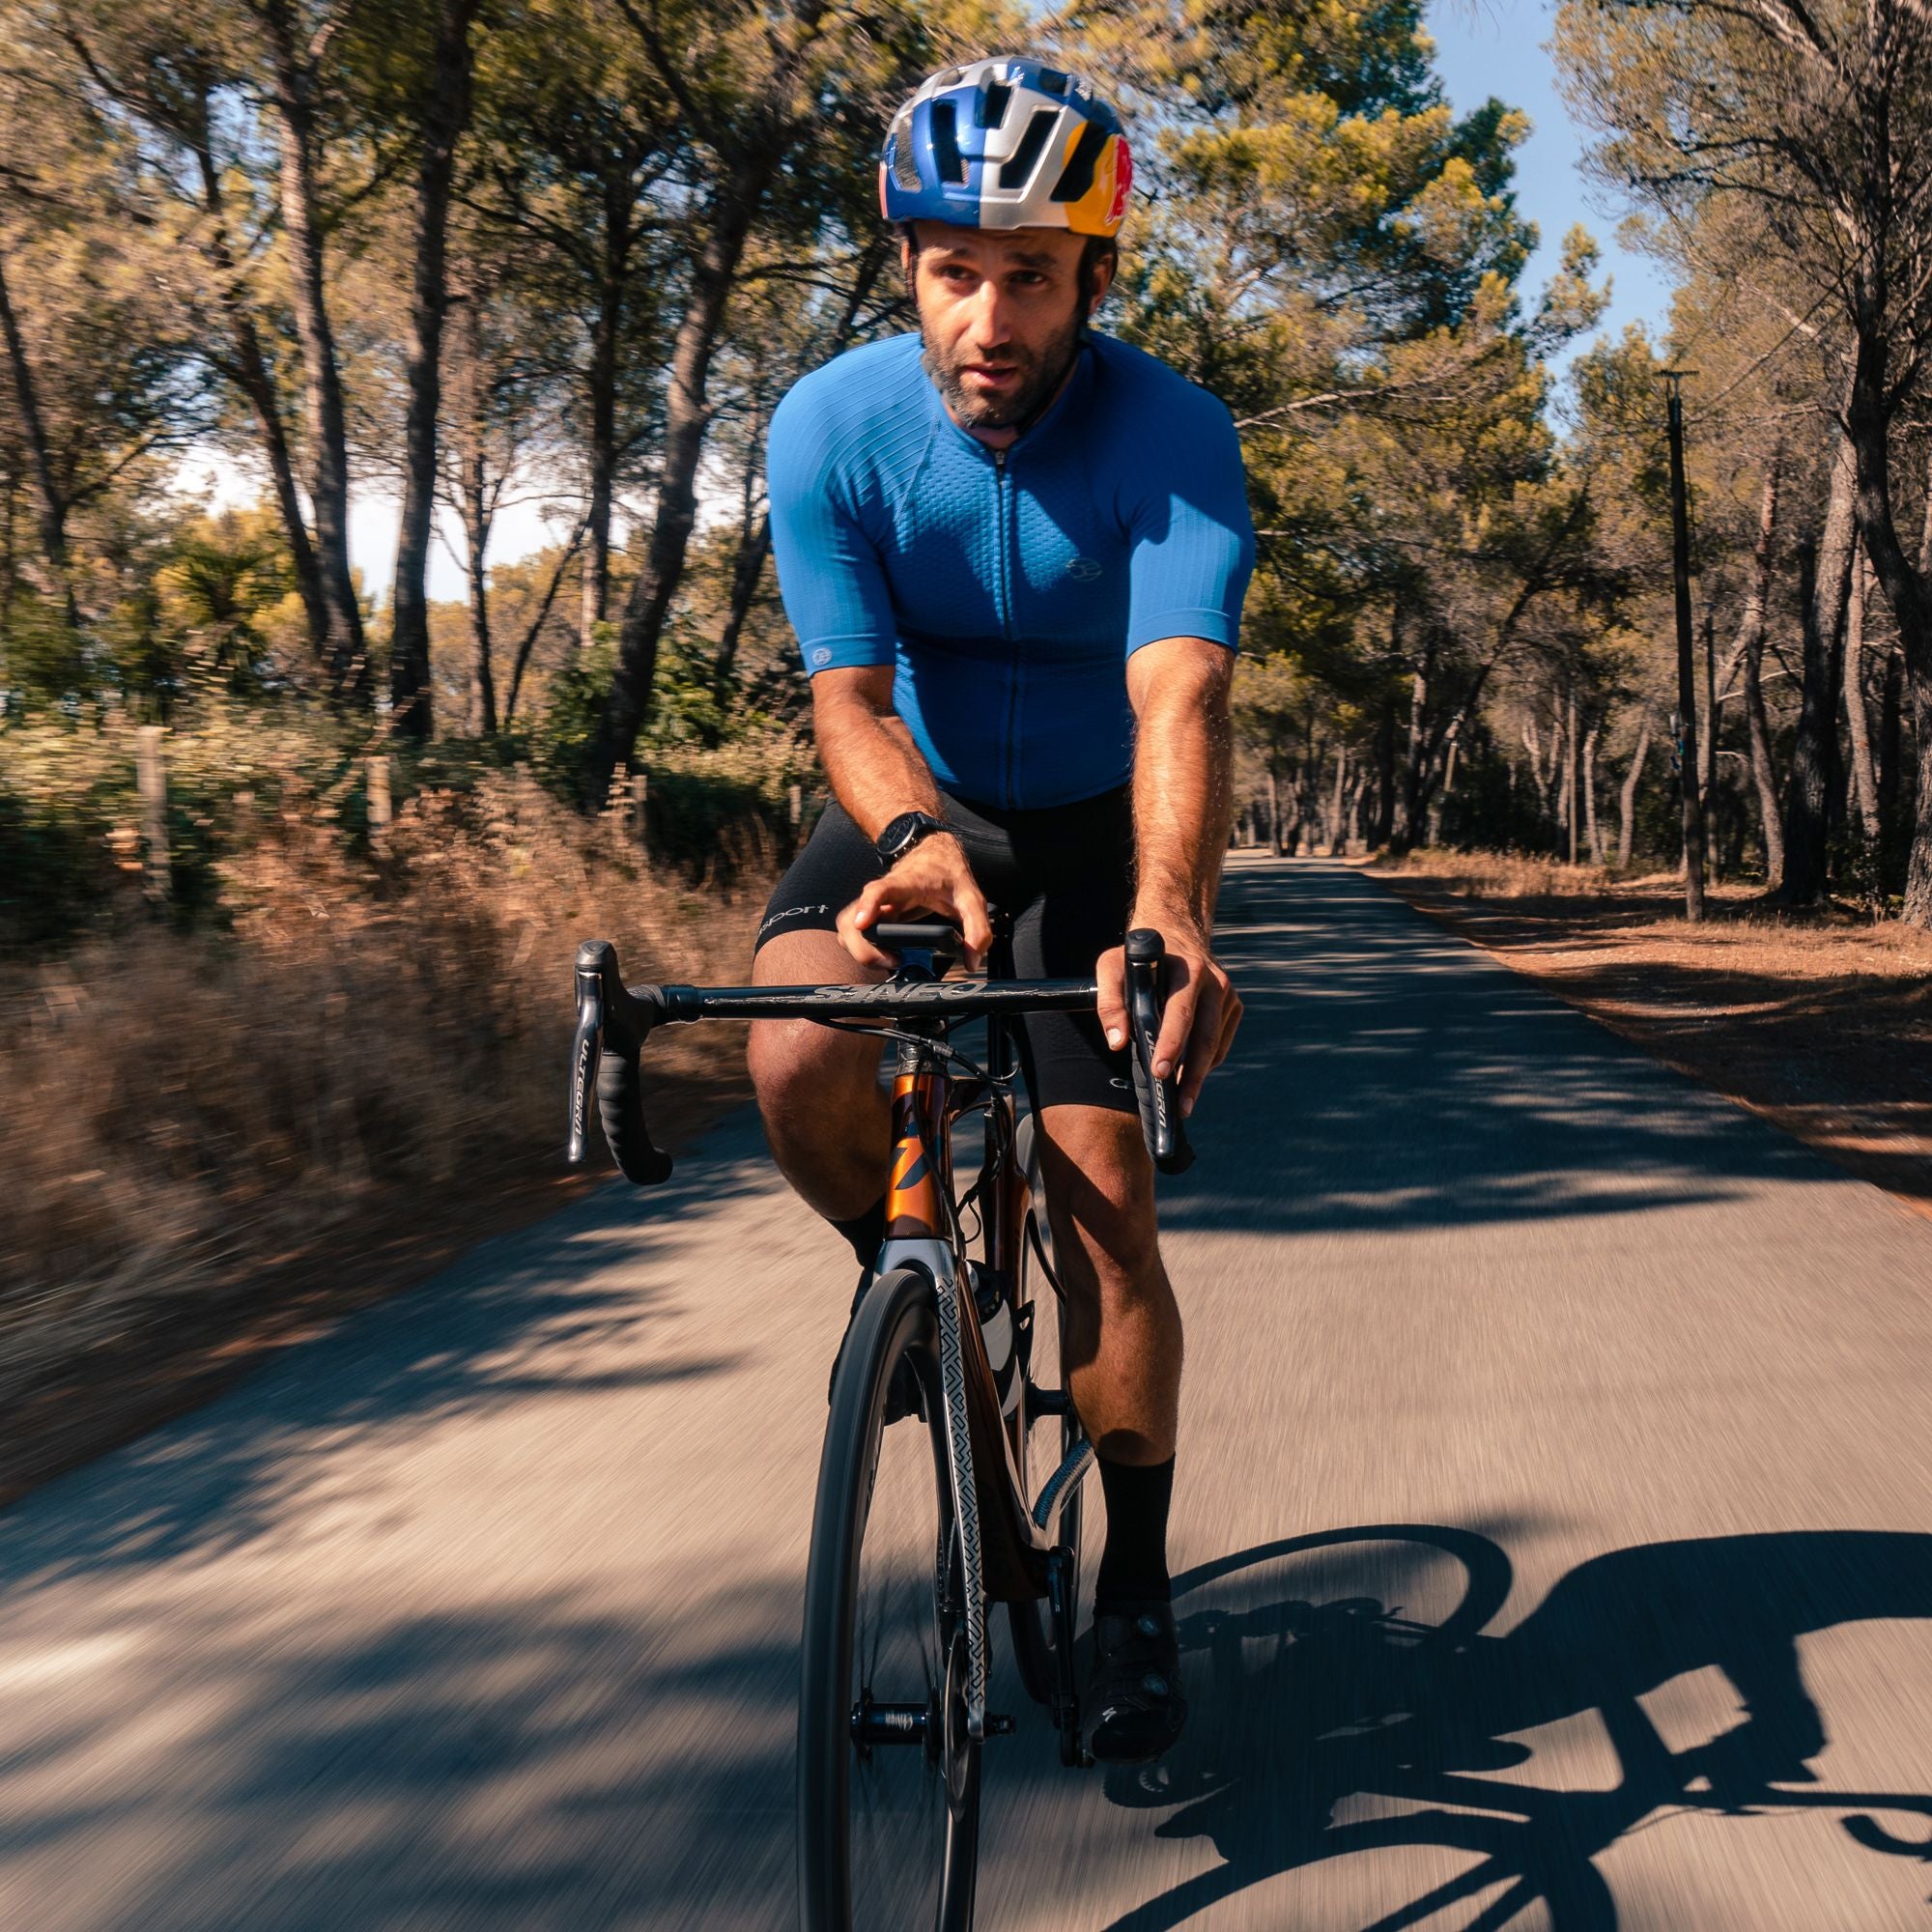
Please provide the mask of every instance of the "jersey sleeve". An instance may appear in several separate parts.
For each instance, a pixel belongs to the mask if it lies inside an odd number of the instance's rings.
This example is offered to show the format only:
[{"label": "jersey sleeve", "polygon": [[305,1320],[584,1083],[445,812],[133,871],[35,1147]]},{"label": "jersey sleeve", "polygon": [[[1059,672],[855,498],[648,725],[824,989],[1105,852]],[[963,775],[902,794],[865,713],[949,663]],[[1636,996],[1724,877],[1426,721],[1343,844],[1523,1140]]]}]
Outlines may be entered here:
[{"label": "jersey sleeve", "polygon": [[1236,649],[1243,599],[1254,563],[1255,546],[1238,435],[1225,406],[1205,391],[1191,388],[1186,405],[1163,423],[1158,449],[1149,448],[1138,492],[1128,510],[1131,540],[1129,620],[1125,647],[1128,656],[1145,645],[1170,637],[1196,637]]},{"label": "jersey sleeve", "polygon": [[810,392],[808,381],[788,394],[773,417],[767,443],[767,480],[773,546],[782,600],[810,674],[833,668],[892,664],[895,654],[896,627],[890,591],[879,555],[863,527],[838,467],[830,427]]}]

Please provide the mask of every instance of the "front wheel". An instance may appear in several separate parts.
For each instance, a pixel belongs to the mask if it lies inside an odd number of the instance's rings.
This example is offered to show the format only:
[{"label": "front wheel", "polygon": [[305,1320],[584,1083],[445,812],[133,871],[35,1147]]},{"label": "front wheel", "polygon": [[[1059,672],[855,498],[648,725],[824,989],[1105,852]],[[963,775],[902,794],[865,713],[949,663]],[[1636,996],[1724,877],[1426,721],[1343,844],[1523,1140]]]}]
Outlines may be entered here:
[{"label": "front wheel", "polygon": [[[800,1921],[806,1932],[966,1932],[972,1922],[978,1839],[980,1746],[967,1734],[963,1577],[948,1469],[933,1283],[923,1271],[901,1268],[875,1281],[856,1312],[831,1393],[806,1582],[797,1772]],[[889,1394],[914,1411],[886,1424]]]}]

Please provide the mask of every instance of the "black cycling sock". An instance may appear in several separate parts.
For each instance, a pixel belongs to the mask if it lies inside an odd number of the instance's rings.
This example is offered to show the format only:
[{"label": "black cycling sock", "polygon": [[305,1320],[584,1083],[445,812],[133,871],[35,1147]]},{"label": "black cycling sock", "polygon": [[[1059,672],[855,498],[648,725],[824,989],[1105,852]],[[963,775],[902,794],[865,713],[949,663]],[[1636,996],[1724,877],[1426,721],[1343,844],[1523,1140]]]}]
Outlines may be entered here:
[{"label": "black cycling sock", "polygon": [[1133,1465],[1096,1457],[1107,1512],[1106,1543],[1096,1577],[1095,1612],[1105,1612],[1122,1604],[1171,1598],[1171,1583],[1167,1565],[1166,1537],[1175,1468],[1174,1457],[1155,1465]]},{"label": "black cycling sock", "polygon": [[876,1203],[863,1214],[847,1220],[833,1220],[832,1225],[850,1242],[862,1266],[868,1268],[875,1264],[886,1231],[886,1198],[883,1194]]}]

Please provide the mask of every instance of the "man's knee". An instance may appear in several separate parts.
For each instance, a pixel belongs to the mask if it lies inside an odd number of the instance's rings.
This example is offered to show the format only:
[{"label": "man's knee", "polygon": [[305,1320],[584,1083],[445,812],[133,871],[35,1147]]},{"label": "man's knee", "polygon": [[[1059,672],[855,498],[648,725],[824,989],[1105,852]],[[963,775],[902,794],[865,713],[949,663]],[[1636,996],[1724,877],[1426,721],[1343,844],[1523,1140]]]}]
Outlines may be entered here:
[{"label": "man's knee", "polygon": [[[747,1047],[749,1067],[760,1106],[768,1121],[823,1118],[863,1102],[877,1079],[878,1043],[802,1020],[762,1020],[752,1023]],[[760,949],[753,961],[753,978],[755,984],[800,985],[872,980],[883,976],[856,965],[832,932],[807,931],[781,934]]]},{"label": "man's knee", "polygon": [[1138,1117],[1092,1107],[1067,1106],[1045,1109],[1041,1116],[1043,1179],[1057,1240],[1071,1237],[1102,1295],[1132,1294],[1160,1281],[1152,1168],[1143,1143]]},{"label": "man's knee", "polygon": [[840,1035],[807,1021],[754,1021],[748,1041],[748,1064],[760,1108],[768,1121],[836,1121],[875,1100],[877,1086],[878,1043]]}]

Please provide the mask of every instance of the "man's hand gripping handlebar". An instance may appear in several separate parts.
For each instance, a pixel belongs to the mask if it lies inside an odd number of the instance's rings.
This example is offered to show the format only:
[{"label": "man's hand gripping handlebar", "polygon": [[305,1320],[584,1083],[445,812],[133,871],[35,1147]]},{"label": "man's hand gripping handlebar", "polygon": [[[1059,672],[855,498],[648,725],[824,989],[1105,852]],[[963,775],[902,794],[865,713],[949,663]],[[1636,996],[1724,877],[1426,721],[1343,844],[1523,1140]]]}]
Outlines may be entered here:
[{"label": "man's hand gripping handlebar", "polygon": [[[637,1185],[652,1185],[670,1177],[673,1161],[651,1141],[643,1110],[639,1054],[655,1026],[708,1017],[819,1017],[849,1022],[946,1013],[961,1019],[992,1011],[1094,1010],[1098,991],[1094,980],[961,981],[905,975],[880,985],[696,989],[686,986],[625,987],[611,942],[585,941],[576,955],[577,1022],[571,1069],[569,1161],[579,1166],[588,1157],[593,1093],[606,1140],[620,1171]],[[1133,1083],[1146,1143],[1156,1169],[1170,1175],[1185,1171],[1195,1160],[1179,1112],[1175,1079],[1154,1080],[1151,1069],[1162,1021],[1164,943],[1159,932],[1142,928],[1126,935],[1124,956]],[[944,931],[932,925],[874,926],[871,936],[894,949],[931,951],[942,947]]]}]

